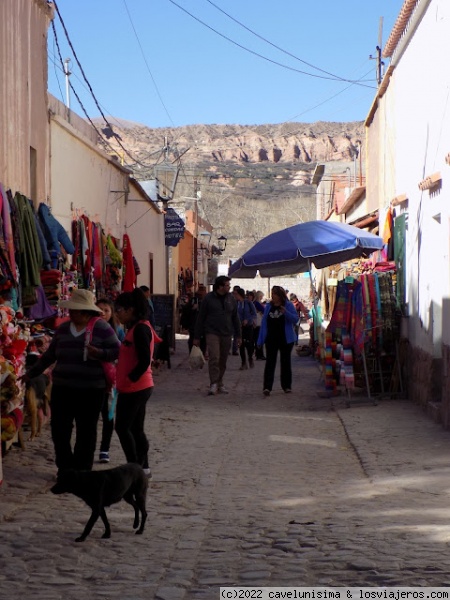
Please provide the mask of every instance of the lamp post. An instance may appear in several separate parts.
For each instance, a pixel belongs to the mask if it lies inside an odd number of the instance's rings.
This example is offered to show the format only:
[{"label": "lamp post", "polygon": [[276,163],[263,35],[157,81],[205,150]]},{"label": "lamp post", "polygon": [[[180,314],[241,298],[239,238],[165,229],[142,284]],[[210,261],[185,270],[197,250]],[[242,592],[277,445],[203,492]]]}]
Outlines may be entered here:
[{"label": "lamp post", "polygon": [[227,243],[227,237],[223,235],[221,235],[218,239],[218,247],[222,254],[225,251]]}]

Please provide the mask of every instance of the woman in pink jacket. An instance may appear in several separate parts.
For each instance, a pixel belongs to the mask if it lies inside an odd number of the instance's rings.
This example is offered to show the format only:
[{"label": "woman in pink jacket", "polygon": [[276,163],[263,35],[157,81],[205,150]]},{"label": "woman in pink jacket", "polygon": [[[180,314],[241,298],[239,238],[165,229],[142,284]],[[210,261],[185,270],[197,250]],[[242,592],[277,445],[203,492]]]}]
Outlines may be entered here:
[{"label": "woman in pink jacket", "polygon": [[116,374],[116,386],[118,393],[115,428],[127,461],[140,464],[148,476],[151,477],[148,459],[149,444],[144,430],[144,426],[147,402],[151,395],[154,386],[151,365],[155,340],[154,332],[147,318],[148,312],[148,302],[141,289],[137,288],[130,292],[125,292],[119,295],[115,302],[116,315],[127,331],[120,348]]}]

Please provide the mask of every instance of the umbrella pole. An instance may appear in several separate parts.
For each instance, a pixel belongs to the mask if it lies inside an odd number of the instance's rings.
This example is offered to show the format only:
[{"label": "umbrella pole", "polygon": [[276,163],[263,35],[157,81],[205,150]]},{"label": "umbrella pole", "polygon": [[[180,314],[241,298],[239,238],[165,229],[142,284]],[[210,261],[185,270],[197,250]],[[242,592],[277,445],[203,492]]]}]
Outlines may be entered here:
[{"label": "umbrella pole", "polygon": [[312,276],[311,266],[311,262],[308,257],[308,268],[310,280],[312,295],[313,293],[313,324],[314,338],[314,342],[318,341],[317,329],[318,327],[318,318],[317,311],[318,301],[316,292]]}]

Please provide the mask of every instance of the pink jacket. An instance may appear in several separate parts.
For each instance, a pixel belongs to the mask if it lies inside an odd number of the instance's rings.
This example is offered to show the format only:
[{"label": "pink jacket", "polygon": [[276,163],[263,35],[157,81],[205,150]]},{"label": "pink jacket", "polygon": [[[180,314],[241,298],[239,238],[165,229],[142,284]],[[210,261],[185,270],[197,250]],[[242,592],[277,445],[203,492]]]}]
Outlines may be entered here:
[{"label": "pink jacket", "polygon": [[[154,385],[151,367],[151,361],[153,354],[155,339],[153,334],[150,345],[150,364],[144,374],[136,382],[132,382],[127,375],[136,367],[138,361],[134,341],[134,326],[127,333],[121,345],[119,353],[119,357],[116,370],[116,389],[122,393],[133,393],[151,387]],[[139,321],[150,327],[149,321]]]}]

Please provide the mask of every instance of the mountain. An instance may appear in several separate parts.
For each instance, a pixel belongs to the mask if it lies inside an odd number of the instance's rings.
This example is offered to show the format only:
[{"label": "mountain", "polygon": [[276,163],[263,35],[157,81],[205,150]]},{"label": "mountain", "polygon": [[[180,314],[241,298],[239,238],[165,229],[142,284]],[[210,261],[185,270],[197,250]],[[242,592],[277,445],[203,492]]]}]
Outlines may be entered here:
[{"label": "mountain", "polygon": [[[337,122],[291,123],[271,125],[194,125],[172,128],[150,128],[141,124],[112,118],[107,124],[99,119],[97,126],[107,135],[109,143],[133,170],[136,178],[142,180],[154,178],[153,166],[165,160],[179,164],[180,170],[174,199],[199,197],[198,205],[201,214],[211,222],[217,235],[224,235],[228,238],[227,255],[237,256],[262,237],[274,231],[299,222],[315,218],[315,188],[311,184],[312,176],[317,163],[332,161],[351,161],[364,134],[364,124],[360,122],[341,123]],[[126,155],[118,142],[127,150]]]}]

